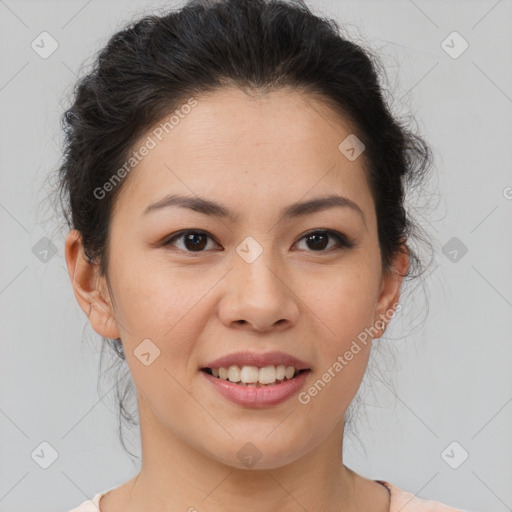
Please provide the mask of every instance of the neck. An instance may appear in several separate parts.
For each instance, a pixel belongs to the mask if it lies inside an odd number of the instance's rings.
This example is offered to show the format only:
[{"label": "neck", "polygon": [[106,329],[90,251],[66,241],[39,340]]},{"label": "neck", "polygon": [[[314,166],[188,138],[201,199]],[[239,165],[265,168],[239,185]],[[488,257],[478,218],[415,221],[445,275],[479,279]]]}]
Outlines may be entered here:
[{"label": "neck", "polygon": [[228,510],[243,510],[247,512],[299,511],[308,510],[329,510],[350,511],[355,510],[355,473],[345,466],[342,461],[343,422],[335,426],[328,437],[312,451],[285,465],[270,469],[241,469],[226,465],[185,443],[152,416],[141,402],[140,420],[143,459],[139,474],[129,482],[127,493],[127,510],[147,511],[157,509],[162,511],[181,510],[193,512],[204,510],[211,512],[224,512]]}]

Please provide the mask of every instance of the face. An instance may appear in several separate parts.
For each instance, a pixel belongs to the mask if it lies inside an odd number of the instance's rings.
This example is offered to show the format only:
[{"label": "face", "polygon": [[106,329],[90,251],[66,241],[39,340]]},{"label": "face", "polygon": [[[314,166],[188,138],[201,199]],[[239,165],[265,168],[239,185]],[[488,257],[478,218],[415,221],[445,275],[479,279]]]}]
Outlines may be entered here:
[{"label": "face", "polygon": [[[348,159],[337,147],[353,130],[338,114],[310,95],[283,90],[254,98],[237,89],[226,89],[196,98],[197,104],[164,136],[152,128],[140,139],[139,148],[151,137],[156,143],[129,174],[114,205],[109,242],[109,289],[95,276],[101,294],[74,289],[95,330],[106,337],[120,337],[138,394],[141,422],[217,461],[244,468],[243,452],[251,442],[257,449],[260,469],[282,466],[319,447],[334,432],[343,430],[344,414],[360,384],[367,364],[372,338],[382,335],[382,319],[388,320],[397,301],[401,281],[396,274],[382,273],[375,208],[363,166],[364,154],[355,160]],[[278,378],[277,385],[249,386],[228,382],[210,375],[238,365],[245,380]],[[282,376],[282,364],[303,370],[290,380]],[[326,199],[327,195],[338,199],[298,208],[297,204]],[[68,265],[73,266],[71,237],[67,244]],[[240,377],[234,367],[229,374],[235,381]],[[183,196],[182,201],[169,201],[169,196]],[[407,261],[400,260],[400,269],[403,274]],[[216,361],[234,354],[232,360]]]}]

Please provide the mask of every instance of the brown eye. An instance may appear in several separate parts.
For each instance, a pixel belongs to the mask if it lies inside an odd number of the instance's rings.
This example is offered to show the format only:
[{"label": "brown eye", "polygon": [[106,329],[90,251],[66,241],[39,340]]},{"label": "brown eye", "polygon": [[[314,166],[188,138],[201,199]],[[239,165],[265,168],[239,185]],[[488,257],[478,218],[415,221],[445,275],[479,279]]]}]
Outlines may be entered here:
[{"label": "brown eye", "polygon": [[[332,249],[351,248],[354,244],[348,240],[346,236],[336,231],[330,230],[317,230],[304,235],[300,240],[306,240],[306,243],[308,252],[327,252]],[[206,232],[198,230],[185,230],[173,235],[161,244],[164,246],[174,246],[185,252],[194,253],[199,253],[204,252],[208,244],[208,239],[213,240],[213,238]],[[329,246],[330,239],[336,242],[333,246]],[[176,241],[181,241],[181,246],[177,245]]]},{"label": "brown eye", "polygon": [[179,233],[166,240],[163,244],[165,246],[174,245],[174,240],[182,240],[183,242],[181,249],[187,252],[203,252],[207,244],[208,239],[212,239],[208,234],[202,231],[192,230],[187,230]]},{"label": "brown eye", "polygon": [[[329,239],[334,239],[337,243],[338,247],[345,247],[349,248],[353,246],[343,234],[330,230],[317,230],[304,235],[301,240],[306,240],[307,247],[314,252],[324,252],[328,245]],[[333,249],[332,245],[329,249]]]}]

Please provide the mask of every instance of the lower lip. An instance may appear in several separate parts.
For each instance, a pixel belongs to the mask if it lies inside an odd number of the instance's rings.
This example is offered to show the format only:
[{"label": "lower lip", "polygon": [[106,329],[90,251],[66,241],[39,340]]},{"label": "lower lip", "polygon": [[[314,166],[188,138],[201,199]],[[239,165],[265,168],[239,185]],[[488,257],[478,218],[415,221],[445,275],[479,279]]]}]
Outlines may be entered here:
[{"label": "lower lip", "polygon": [[262,408],[279,404],[285,401],[294,395],[303,387],[306,378],[311,371],[304,371],[292,379],[277,384],[260,387],[252,387],[236,384],[213,376],[203,371],[201,372],[221,395],[232,402],[239,405],[256,408]]}]

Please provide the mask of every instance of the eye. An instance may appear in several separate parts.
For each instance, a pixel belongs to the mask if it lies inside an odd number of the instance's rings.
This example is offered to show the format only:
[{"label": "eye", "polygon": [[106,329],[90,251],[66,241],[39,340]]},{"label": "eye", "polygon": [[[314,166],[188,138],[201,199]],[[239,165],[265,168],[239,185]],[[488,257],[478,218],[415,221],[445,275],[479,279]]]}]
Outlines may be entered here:
[{"label": "eye", "polygon": [[207,244],[207,240],[209,237],[213,241],[212,237],[205,232],[198,230],[187,230],[178,233],[167,239],[162,245],[164,246],[173,245],[175,240],[183,240],[184,248],[179,248],[187,252],[202,252]]},{"label": "eye", "polygon": [[349,248],[353,247],[353,243],[348,240],[346,236],[336,231],[330,230],[317,230],[308,233],[301,238],[301,240],[305,239],[308,245],[313,248],[314,252],[325,252],[327,242],[330,237],[336,240],[340,248],[343,247]]},{"label": "eye", "polygon": [[[204,252],[208,239],[214,240],[209,234],[200,230],[184,230],[173,235],[161,244],[165,246],[175,245],[175,241],[181,240],[184,244],[178,248],[186,252]],[[325,252],[327,241],[331,238],[337,242],[338,248],[350,248],[354,246],[352,242],[348,240],[346,236],[334,230],[316,230],[306,234],[300,240],[305,240],[309,247],[313,249],[313,252]],[[334,247],[328,247],[329,250]]]}]

